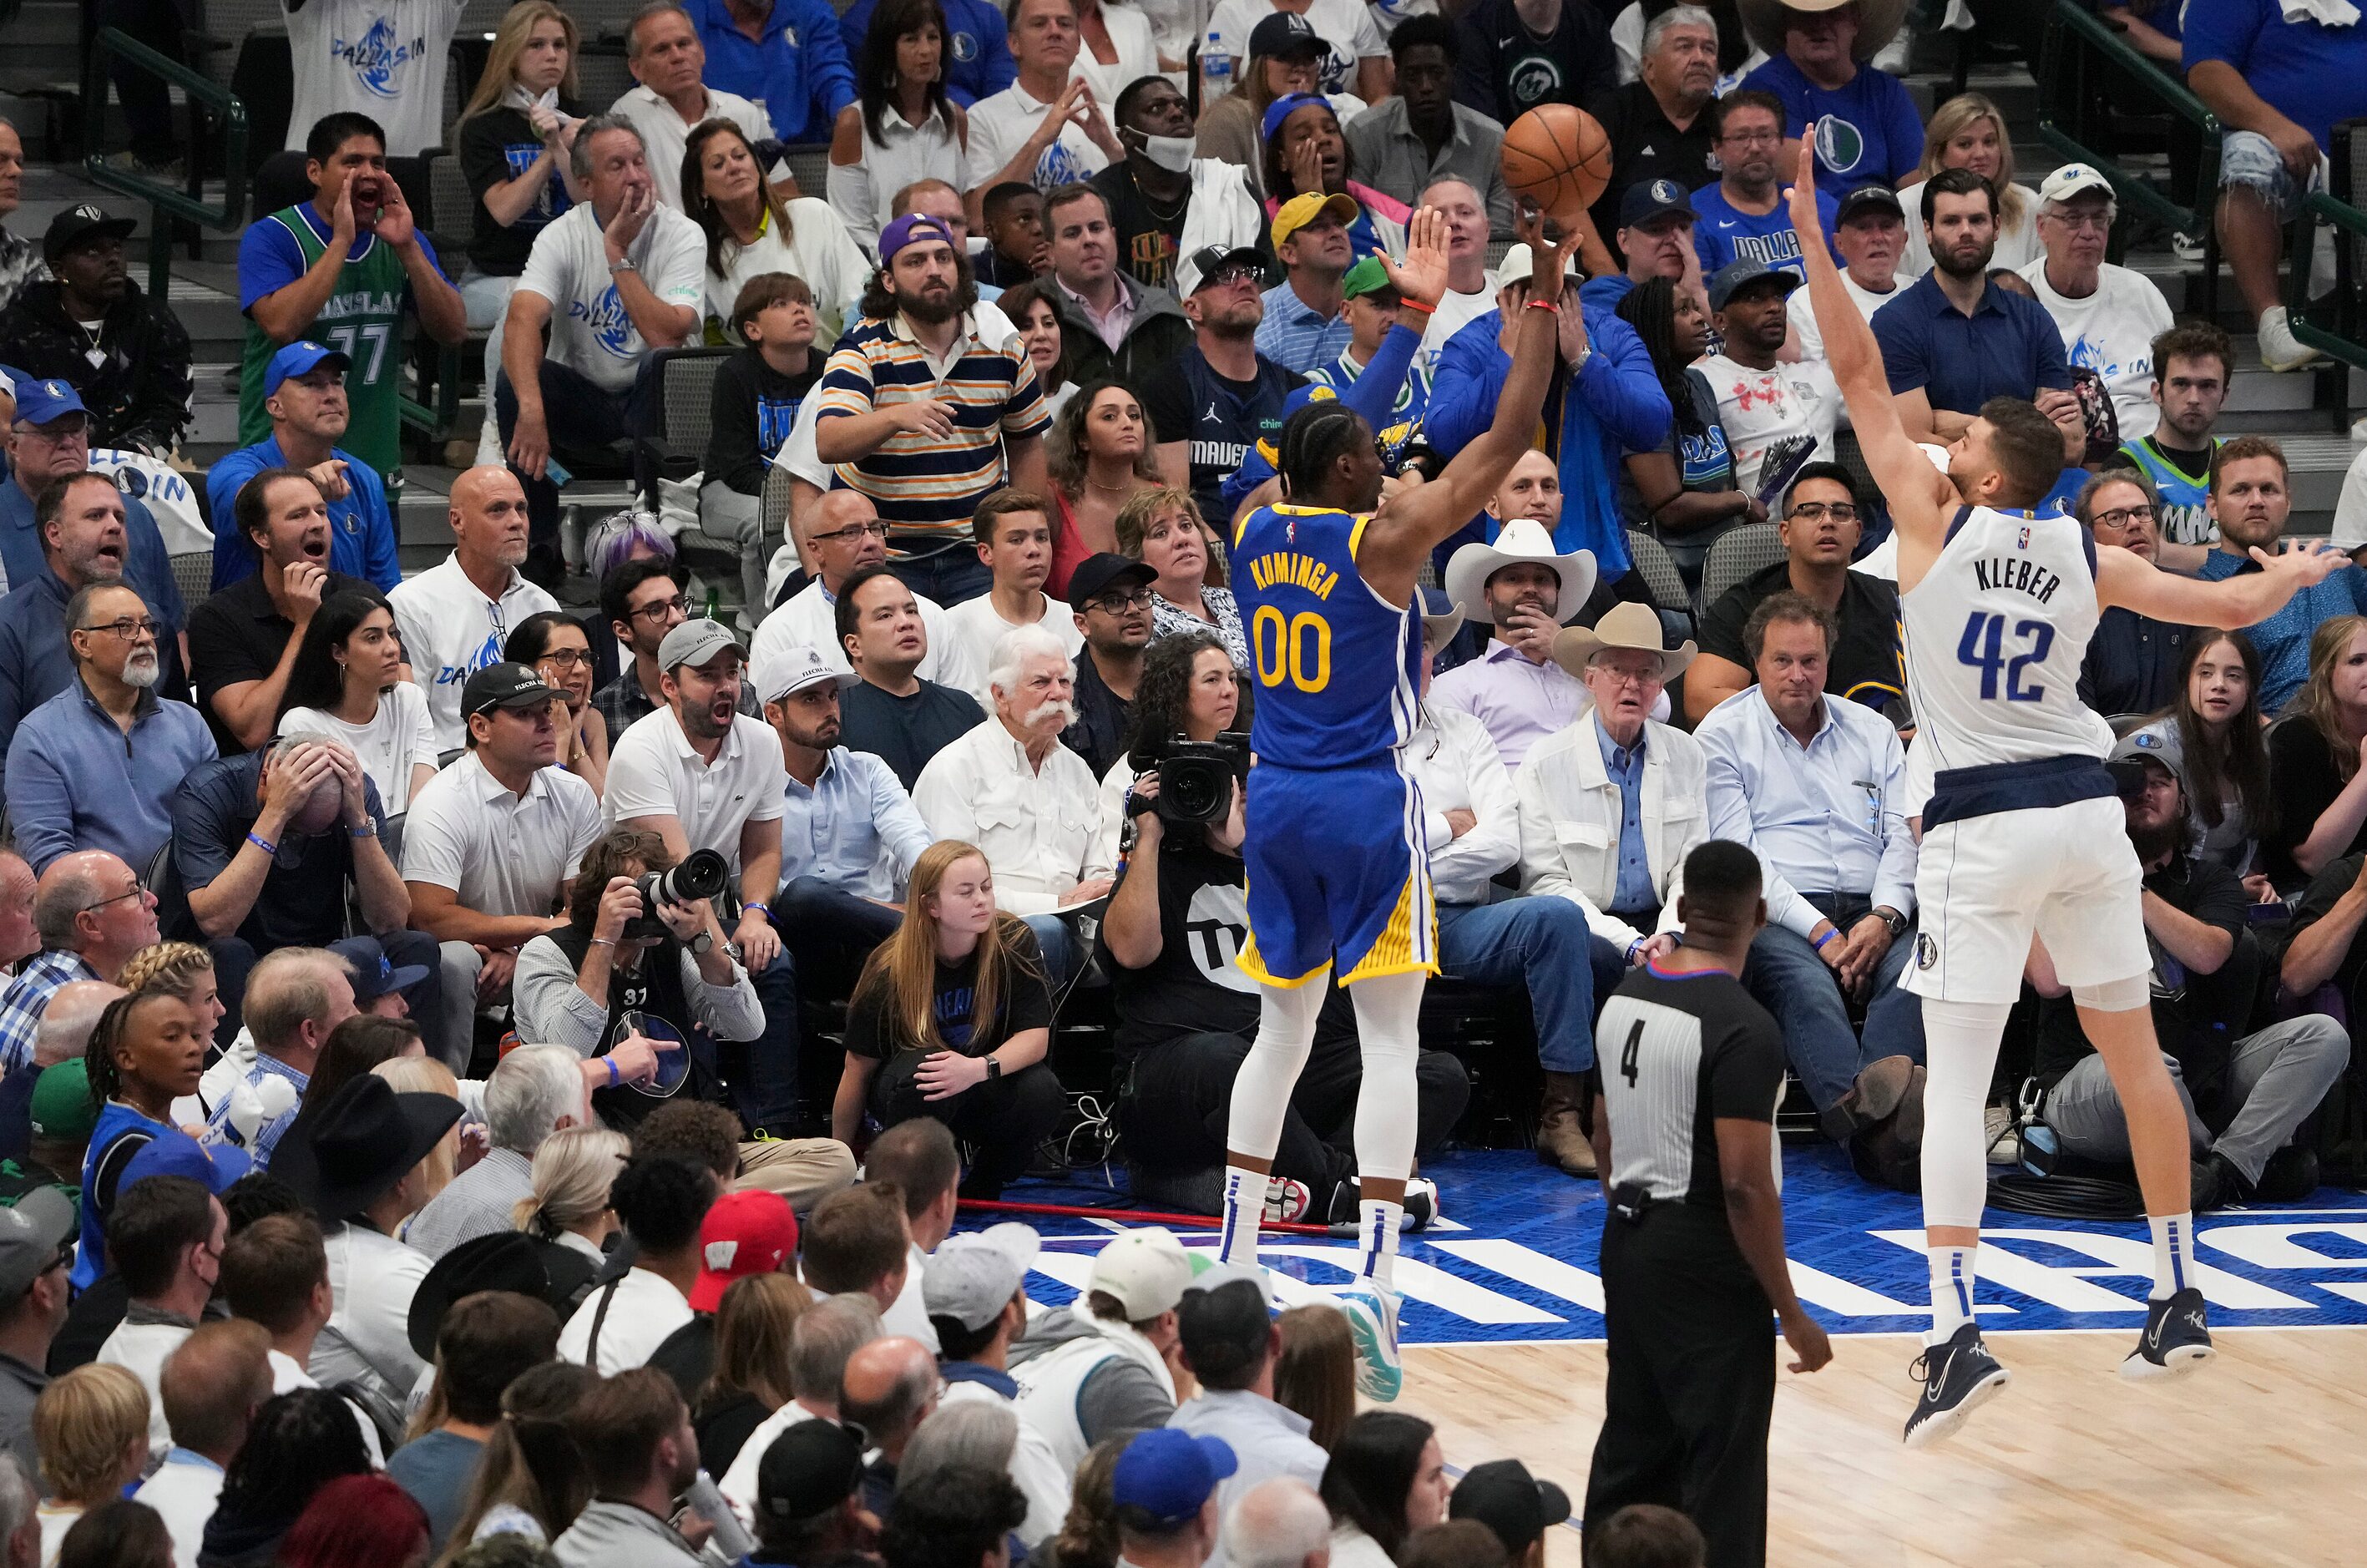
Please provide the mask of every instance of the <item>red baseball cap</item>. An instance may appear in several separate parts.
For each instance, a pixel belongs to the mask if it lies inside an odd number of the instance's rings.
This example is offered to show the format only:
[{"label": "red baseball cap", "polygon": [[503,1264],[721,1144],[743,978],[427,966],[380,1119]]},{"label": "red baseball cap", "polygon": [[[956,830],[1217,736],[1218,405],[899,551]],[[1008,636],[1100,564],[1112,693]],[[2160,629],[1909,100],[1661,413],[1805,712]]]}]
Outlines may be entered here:
[{"label": "red baseball cap", "polygon": [[714,1313],[729,1286],[742,1278],[777,1271],[797,1252],[799,1232],[796,1216],[786,1199],[775,1192],[754,1190],[729,1193],[710,1207],[702,1222],[700,1233],[701,1269],[688,1298],[694,1312]]}]

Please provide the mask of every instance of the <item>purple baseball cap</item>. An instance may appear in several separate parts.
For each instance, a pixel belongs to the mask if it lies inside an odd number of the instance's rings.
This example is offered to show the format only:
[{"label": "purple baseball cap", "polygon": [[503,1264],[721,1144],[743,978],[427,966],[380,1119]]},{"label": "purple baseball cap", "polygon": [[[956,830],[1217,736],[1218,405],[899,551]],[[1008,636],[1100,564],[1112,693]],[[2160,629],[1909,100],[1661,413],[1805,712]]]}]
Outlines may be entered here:
[{"label": "purple baseball cap", "polygon": [[880,232],[878,254],[882,267],[890,265],[895,255],[907,245],[920,240],[939,240],[958,251],[961,247],[943,221],[926,214],[910,213],[893,220]]}]

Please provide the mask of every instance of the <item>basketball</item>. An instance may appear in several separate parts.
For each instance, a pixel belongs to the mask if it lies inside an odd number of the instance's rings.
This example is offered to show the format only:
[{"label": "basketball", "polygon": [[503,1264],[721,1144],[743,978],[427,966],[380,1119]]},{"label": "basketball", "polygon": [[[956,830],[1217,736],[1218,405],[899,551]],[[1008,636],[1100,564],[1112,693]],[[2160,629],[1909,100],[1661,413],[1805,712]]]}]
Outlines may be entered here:
[{"label": "basketball", "polygon": [[1612,176],[1612,153],[1607,135],[1598,121],[1581,109],[1564,104],[1546,104],[1520,115],[1504,133],[1500,164],[1507,186],[1566,228],[1601,196]]}]

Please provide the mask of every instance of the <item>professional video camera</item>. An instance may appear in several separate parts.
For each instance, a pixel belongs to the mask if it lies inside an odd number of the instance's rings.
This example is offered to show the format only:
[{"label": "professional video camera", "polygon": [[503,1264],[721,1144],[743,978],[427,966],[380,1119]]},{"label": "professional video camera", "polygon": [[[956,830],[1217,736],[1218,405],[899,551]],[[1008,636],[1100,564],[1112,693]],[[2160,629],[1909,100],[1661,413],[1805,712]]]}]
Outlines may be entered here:
[{"label": "professional video camera", "polygon": [[1226,732],[1209,742],[1195,742],[1178,733],[1161,750],[1156,763],[1160,787],[1154,808],[1162,821],[1172,824],[1206,824],[1222,820],[1229,809],[1233,787],[1246,779],[1250,756],[1249,735],[1240,732]]},{"label": "professional video camera", "polygon": [[662,939],[670,934],[655,912],[659,903],[678,905],[704,899],[712,899],[725,891],[729,881],[729,864],[718,851],[698,847],[669,870],[646,872],[635,881],[643,903],[643,912],[627,923],[622,934],[626,938]]}]

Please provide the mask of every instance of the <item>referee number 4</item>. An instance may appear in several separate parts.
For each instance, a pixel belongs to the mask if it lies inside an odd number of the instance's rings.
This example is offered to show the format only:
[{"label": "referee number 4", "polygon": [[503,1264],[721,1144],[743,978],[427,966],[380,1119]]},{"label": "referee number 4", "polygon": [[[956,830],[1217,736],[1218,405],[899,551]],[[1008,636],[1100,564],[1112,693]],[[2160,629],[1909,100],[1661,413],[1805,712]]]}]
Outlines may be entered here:
[{"label": "referee number 4", "polygon": [[2006,653],[2008,631],[2005,615],[1977,610],[1970,614],[1957,651],[1959,663],[1981,671],[1980,698],[1992,700],[1999,697],[2001,673],[2004,699],[2010,701],[2038,701],[2046,695],[2044,685],[2023,685],[2024,671],[2047,656],[2055,633],[2051,623],[2037,619],[2024,619],[2012,626],[2010,635],[2022,651]]},{"label": "referee number 4", "polygon": [[1619,1071],[1633,1089],[1637,1085],[1639,1067],[1639,1044],[1644,1027],[1643,1021],[1639,1019],[1634,1023],[1622,1049]]}]

